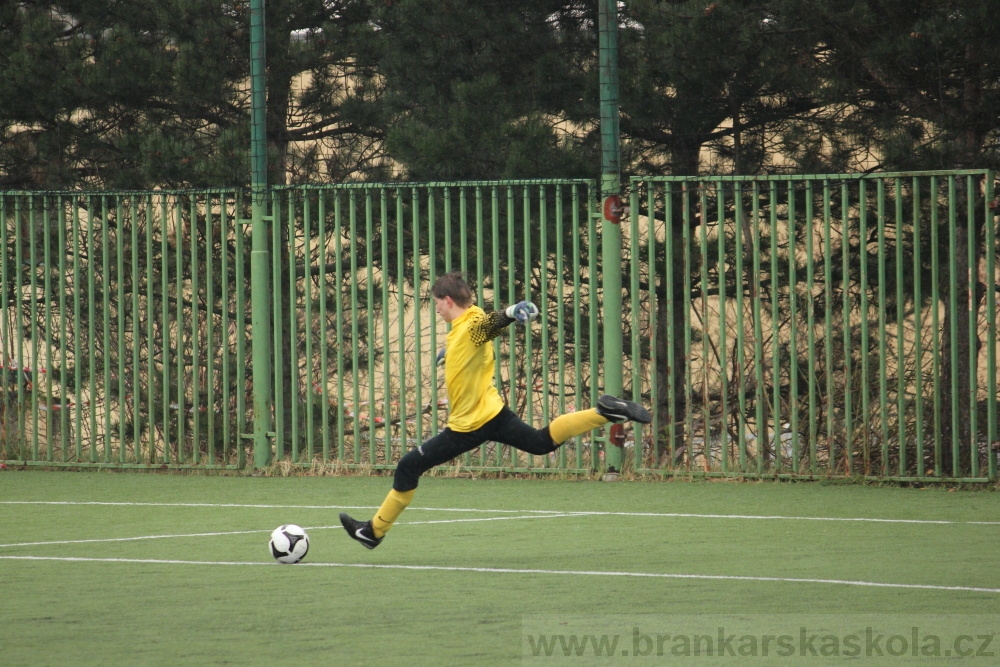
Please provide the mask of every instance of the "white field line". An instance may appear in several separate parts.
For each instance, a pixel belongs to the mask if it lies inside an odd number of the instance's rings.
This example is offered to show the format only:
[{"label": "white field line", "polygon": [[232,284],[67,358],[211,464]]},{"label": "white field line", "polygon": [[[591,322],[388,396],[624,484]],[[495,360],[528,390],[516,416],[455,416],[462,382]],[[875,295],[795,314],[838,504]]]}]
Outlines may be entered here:
[{"label": "white field line", "polygon": [[[1000,521],[971,521],[881,518],[877,517],[835,517],[813,516],[729,514],[594,511],[548,510],[515,510],[472,508],[444,508],[411,506],[407,511],[494,513],[572,516],[628,516],[658,518],[685,518],[706,519],[794,521],[861,522],[900,524],[961,525],[1000,525]],[[168,503],[89,501],[30,501],[0,500],[0,505],[17,505],[122,506],[272,509],[356,510],[363,509],[377,509],[377,506],[339,505],[300,505],[213,503]]]},{"label": "white field line", "polygon": [[[251,534],[270,533],[273,529],[259,529],[253,530],[193,533],[181,534],[167,534],[125,537],[43,541],[0,544],[0,548],[78,544],[123,542],[162,539],[202,537],[210,537]],[[401,522],[397,525],[410,525],[494,521],[524,519],[554,518],[568,516],[563,514],[549,514],[539,515],[531,515],[439,520]],[[343,529],[341,524],[330,526],[304,526],[305,530],[312,531],[331,529]]]},{"label": "white field line", "polygon": [[44,541],[17,543],[0,544],[0,548],[7,548],[33,546],[64,545],[72,544],[105,543],[137,541],[161,539],[223,536],[262,533],[269,533],[272,529],[266,530],[254,530],[176,534],[151,535],[113,538],[99,538],[89,539]]},{"label": "white field line", "polygon": [[451,519],[435,520],[413,521],[401,522],[397,525],[411,525],[440,524],[457,523],[491,521],[496,521],[526,519],[540,519],[555,518],[573,516],[580,516],[576,513],[572,513],[550,514],[538,514],[519,516],[486,517],[482,518],[466,519]]},{"label": "white field line", "polygon": [[[973,592],[1000,594],[1000,588],[877,582],[858,580],[771,577],[734,575],[716,575],[612,571],[527,569],[387,564],[353,563],[298,563],[297,567],[382,569],[388,570],[464,572],[491,574],[539,575],[642,578],[651,579],[671,579],[791,583],[796,584],[828,584],[864,587]],[[189,560],[66,557],[6,556],[0,555],[0,560],[42,561],[182,565],[247,566],[281,566],[275,562],[221,561],[195,561]]]}]

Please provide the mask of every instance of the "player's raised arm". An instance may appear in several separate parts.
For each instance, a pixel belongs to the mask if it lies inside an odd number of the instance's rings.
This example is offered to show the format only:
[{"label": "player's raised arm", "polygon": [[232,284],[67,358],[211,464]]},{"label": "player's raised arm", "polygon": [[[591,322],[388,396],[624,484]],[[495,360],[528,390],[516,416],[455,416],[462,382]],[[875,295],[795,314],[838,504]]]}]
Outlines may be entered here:
[{"label": "player's raised arm", "polygon": [[470,324],[469,333],[473,343],[478,346],[482,345],[494,339],[504,332],[510,324],[515,322],[525,325],[539,317],[539,310],[535,304],[529,301],[522,301],[504,309],[485,313],[475,321]]}]

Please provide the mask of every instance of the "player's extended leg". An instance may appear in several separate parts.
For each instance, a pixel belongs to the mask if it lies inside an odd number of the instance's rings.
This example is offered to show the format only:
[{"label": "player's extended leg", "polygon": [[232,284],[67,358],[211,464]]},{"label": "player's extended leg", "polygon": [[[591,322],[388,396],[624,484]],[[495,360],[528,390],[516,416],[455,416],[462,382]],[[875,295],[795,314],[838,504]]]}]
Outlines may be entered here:
[{"label": "player's extended leg", "polygon": [[393,486],[371,521],[356,521],[345,513],[340,514],[340,520],[350,536],[369,549],[375,548],[412,500],[421,475],[435,466],[445,463],[475,448],[487,440],[479,431],[465,432],[456,432],[446,428],[442,431],[402,457],[396,467]]},{"label": "player's extended leg", "polygon": [[645,408],[634,402],[606,395],[599,399],[595,408],[566,414],[557,417],[545,427],[537,429],[525,423],[510,408],[504,408],[499,415],[484,426],[481,431],[487,439],[505,443],[531,454],[542,455],[552,452],[569,439],[610,423],[631,420],[647,423],[651,420],[651,416]]}]

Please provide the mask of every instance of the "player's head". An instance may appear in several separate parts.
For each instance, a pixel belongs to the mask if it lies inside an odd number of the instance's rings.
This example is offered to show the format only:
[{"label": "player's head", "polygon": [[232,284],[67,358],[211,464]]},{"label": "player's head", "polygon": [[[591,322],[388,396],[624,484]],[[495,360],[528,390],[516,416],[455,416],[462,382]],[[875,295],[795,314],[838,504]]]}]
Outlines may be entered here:
[{"label": "player's head", "polygon": [[441,276],[437,279],[432,288],[432,293],[435,298],[440,299],[448,297],[458,306],[464,308],[468,308],[472,303],[472,290],[459,272],[452,272]]},{"label": "player's head", "polygon": [[451,322],[471,306],[472,300],[472,290],[459,273],[449,273],[440,277],[434,284],[431,291],[434,298],[435,309],[445,322]]}]

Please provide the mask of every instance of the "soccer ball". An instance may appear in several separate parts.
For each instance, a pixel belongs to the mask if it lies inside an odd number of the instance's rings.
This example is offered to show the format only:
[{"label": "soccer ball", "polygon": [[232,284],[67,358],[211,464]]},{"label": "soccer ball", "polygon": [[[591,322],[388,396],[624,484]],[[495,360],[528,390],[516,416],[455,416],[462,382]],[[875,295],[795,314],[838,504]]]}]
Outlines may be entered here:
[{"label": "soccer ball", "polygon": [[299,563],[306,555],[309,548],[309,537],[305,530],[298,525],[286,524],[277,528],[272,532],[269,544],[271,553],[275,559],[281,563],[290,564]]}]

